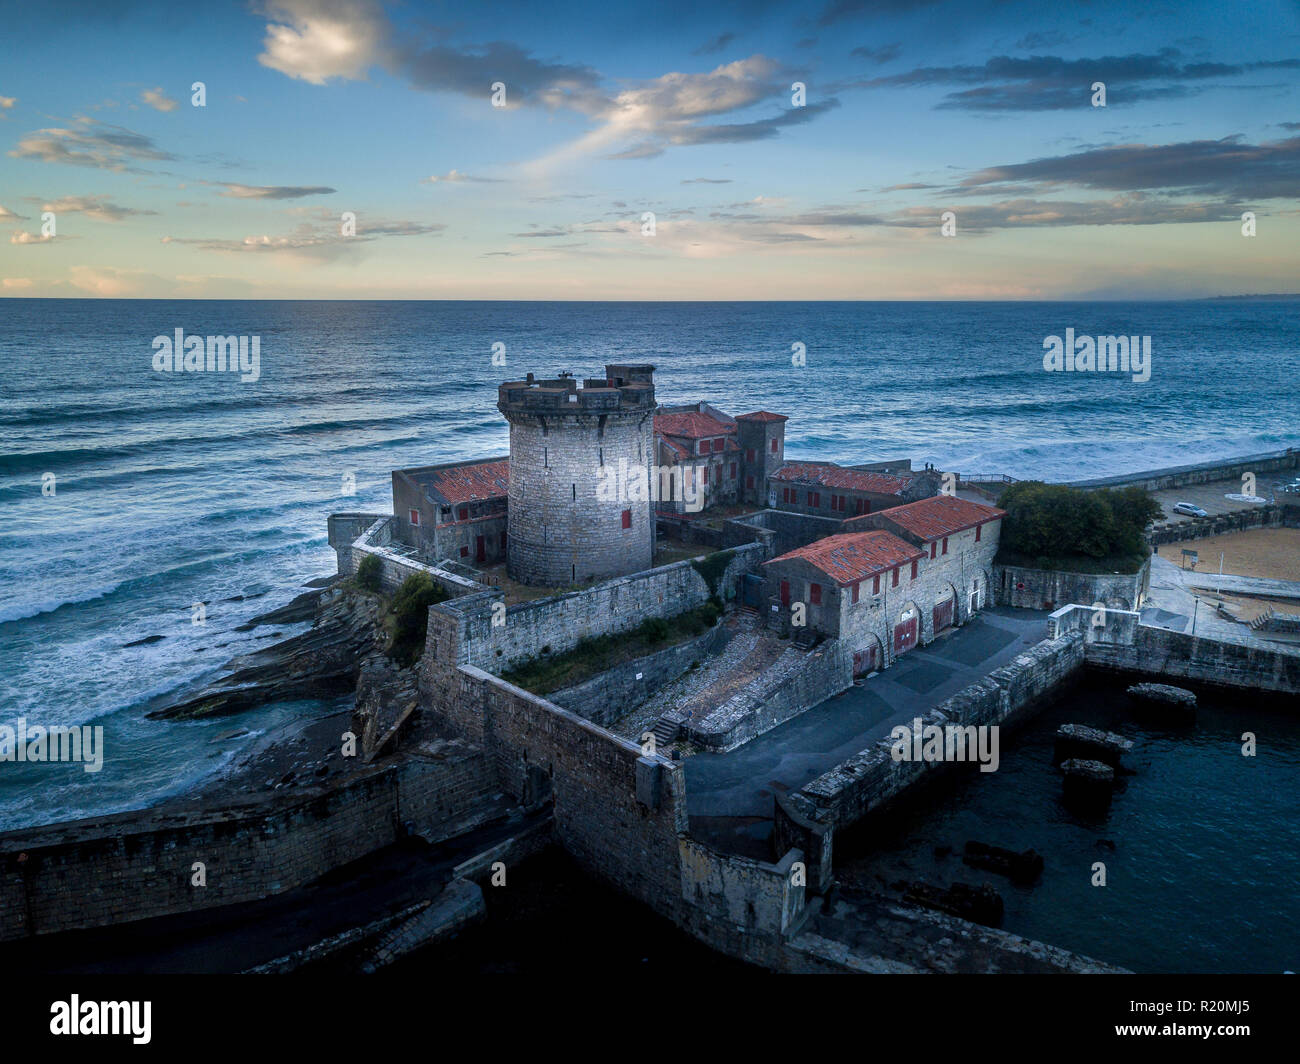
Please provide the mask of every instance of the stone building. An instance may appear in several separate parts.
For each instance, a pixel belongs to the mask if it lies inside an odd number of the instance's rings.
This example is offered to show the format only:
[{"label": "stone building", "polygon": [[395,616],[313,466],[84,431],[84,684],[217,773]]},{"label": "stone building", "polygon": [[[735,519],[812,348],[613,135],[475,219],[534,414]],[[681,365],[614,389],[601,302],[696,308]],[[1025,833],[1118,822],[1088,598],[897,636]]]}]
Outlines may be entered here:
[{"label": "stone building", "polygon": [[768,477],[768,505],[791,511],[846,519],[936,495],[940,489],[940,474],[929,468],[918,473],[891,474],[839,466],[828,462],[791,462],[774,469]]},{"label": "stone building", "polygon": [[741,502],[760,506],[771,505],[768,490],[769,478],[784,464],[784,452],[786,416],[761,410],[737,418],[739,443],[743,460],[742,473]]},{"label": "stone building", "polygon": [[737,502],[737,487],[740,481],[740,447],[736,438],[737,426],[735,421],[706,402],[682,406],[660,406],[653,419],[659,465],[670,474],[663,481],[674,487],[680,484],[681,490],[661,491],[656,503],[656,510],[668,513],[697,512],[709,505]]},{"label": "stone building", "polygon": [[780,626],[797,627],[801,619],[810,631],[846,642],[853,655],[854,673],[860,675],[886,666],[917,645],[928,643],[945,629],[965,622],[988,603],[992,560],[997,551],[1002,510],[945,494],[845,521],[841,532],[765,562],[764,596]]},{"label": "stone building", "polygon": [[564,587],[636,572],[652,567],[655,532],[654,512],[645,471],[655,462],[653,365],[607,365],[604,378],[578,382],[567,374],[548,380],[527,379],[500,385],[498,408],[510,424],[507,573],[511,578],[530,585]]},{"label": "stone building", "polygon": [[505,558],[507,546],[507,497],[509,481],[509,458],[503,457],[483,461],[454,463],[392,471],[396,539],[414,549],[422,560],[433,563],[449,560],[478,565],[490,565]]}]

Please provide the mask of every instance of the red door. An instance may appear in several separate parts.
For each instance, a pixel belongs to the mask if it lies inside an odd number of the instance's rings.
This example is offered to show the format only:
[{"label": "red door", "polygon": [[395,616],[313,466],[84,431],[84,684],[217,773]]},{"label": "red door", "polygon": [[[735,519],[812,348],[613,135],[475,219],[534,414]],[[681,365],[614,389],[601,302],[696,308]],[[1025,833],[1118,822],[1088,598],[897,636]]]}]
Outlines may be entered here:
[{"label": "red door", "polygon": [[486,561],[485,541],[485,537],[481,535],[476,537],[476,558],[477,562],[482,563]]},{"label": "red door", "polygon": [[952,625],[954,614],[954,598],[950,597],[947,601],[934,607],[933,614],[934,630],[936,634]]},{"label": "red door", "polygon": [[853,664],[853,671],[854,677],[861,676],[873,671],[878,667],[878,648],[874,645],[854,653]]},{"label": "red door", "polygon": [[780,593],[781,605],[788,608],[790,604],[790,586],[788,580],[782,580],[780,583]]},{"label": "red door", "polygon": [[907,621],[896,626],[894,637],[894,649],[896,654],[901,654],[915,647],[917,640],[918,617],[914,615]]}]

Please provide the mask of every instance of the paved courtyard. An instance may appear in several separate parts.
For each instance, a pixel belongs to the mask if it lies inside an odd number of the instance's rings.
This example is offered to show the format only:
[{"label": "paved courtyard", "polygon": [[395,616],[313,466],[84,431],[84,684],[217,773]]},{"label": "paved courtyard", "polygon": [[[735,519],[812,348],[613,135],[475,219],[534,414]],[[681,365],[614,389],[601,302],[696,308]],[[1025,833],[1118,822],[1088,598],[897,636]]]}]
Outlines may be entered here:
[{"label": "paved courtyard", "polygon": [[1045,637],[1047,612],[990,608],[971,623],[910,652],[890,668],[729,753],[701,753],[684,762],[692,833],[731,851],[767,858],[764,841],[770,833],[774,793],[798,788],[887,735],[896,724],[906,723],[1000,666]]}]

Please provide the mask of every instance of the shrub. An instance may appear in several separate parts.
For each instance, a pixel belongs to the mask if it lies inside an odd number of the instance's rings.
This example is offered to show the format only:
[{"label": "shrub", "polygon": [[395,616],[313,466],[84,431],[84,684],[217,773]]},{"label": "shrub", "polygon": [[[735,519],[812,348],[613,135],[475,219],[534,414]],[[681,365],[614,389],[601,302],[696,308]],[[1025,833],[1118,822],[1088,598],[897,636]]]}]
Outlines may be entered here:
[{"label": "shrub", "polygon": [[1145,554],[1144,532],[1147,525],[1160,511],[1158,505],[1143,488],[1131,487],[1119,490],[1087,491],[1063,485],[1026,481],[1008,486],[999,499],[999,506],[1007,512],[1001,532],[1000,548],[1010,554],[1041,559],[1058,559],[1080,556],[1093,559],[1131,557]]},{"label": "shrub", "polygon": [[356,578],[360,587],[370,591],[377,591],[381,588],[382,565],[378,557],[372,554],[367,554],[362,560],[357,569]]},{"label": "shrub", "polygon": [[656,644],[664,641],[669,637],[671,630],[668,621],[662,618],[651,618],[643,622],[640,627],[639,632],[649,643]]},{"label": "shrub", "polygon": [[428,608],[432,605],[443,601],[449,596],[440,585],[436,584],[428,573],[421,572],[408,576],[392,599],[391,610],[395,624],[394,637],[388,654],[399,664],[406,667],[418,660],[424,647],[427,631]]}]

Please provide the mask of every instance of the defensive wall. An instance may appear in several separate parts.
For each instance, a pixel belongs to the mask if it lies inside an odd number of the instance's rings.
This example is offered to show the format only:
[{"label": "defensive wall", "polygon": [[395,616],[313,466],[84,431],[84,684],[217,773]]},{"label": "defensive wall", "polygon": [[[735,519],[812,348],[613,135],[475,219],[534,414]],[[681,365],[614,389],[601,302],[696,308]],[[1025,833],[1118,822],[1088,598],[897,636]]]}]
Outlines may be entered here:
[{"label": "defensive wall", "polygon": [[1139,607],[1149,587],[1151,561],[1147,558],[1138,572],[1130,574],[1092,574],[1039,569],[999,564],[993,565],[993,596],[998,605],[1016,608],[1054,610],[1062,604],[1075,603],[1093,604],[1100,602],[1109,607],[1132,610]]},{"label": "defensive wall", "polygon": [[787,968],[791,962],[782,945],[803,923],[805,886],[795,872],[804,855],[793,849],[771,864],[717,852],[689,836],[682,766],[658,755],[645,756],[640,747],[561,707],[514,686],[470,663],[471,648],[455,603],[442,603],[430,609],[428,639],[422,662],[421,692],[425,705],[457,735],[483,748],[501,789],[527,803],[549,794],[552,801],[554,838],[591,873],[636,898],[722,952],[773,968]]},{"label": "defensive wall", "polygon": [[1178,522],[1158,525],[1151,529],[1146,538],[1155,548],[1166,544],[1261,528],[1286,527],[1300,527],[1300,498],[1295,502],[1271,504]]},{"label": "defensive wall", "polygon": [[[273,795],[240,806],[208,811],[168,811],[164,808],[72,821],[0,834],[0,940],[102,926],[251,901],[287,891],[398,840],[409,826],[433,843],[467,830],[477,808],[498,789],[483,753],[456,741],[441,741],[394,762],[362,770],[339,784]],[[195,862],[202,862],[206,886],[194,886]]]}]

